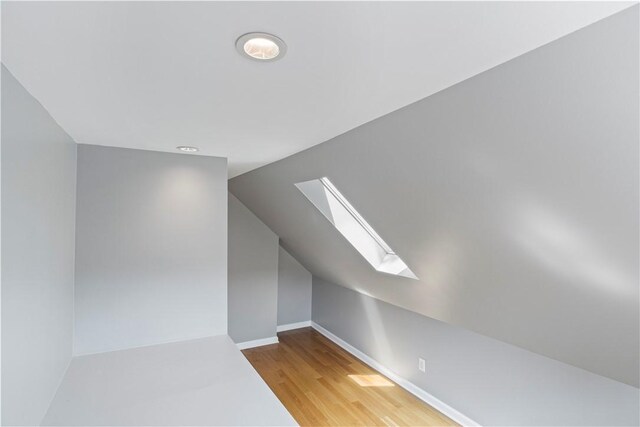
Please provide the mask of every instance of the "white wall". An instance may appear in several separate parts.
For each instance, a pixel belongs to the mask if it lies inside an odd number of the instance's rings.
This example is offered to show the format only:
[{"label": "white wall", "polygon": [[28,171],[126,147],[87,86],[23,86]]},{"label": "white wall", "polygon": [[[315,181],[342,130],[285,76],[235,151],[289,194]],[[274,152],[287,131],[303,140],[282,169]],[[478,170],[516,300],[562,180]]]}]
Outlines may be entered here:
[{"label": "white wall", "polygon": [[229,193],[229,260],[228,264],[229,286],[228,301],[229,319],[229,334],[234,341],[238,343],[276,336],[278,291],[278,237],[236,198]]},{"label": "white wall", "polygon": [[279,246],[278,265],[278,298],[277,325],[284,325],[312,320],[311,318],[312,276],[300,263],[283,248]]},{"label": "white wall", "polygon": [[80,145],[78,151],[77,232],[75,312],[75,354],[85,354],[223,334],[227,333],[227,178],[226,159],[213,157]]},{"label": "white wall", "polygon": [[[635,6],[312,148],[230,180],[229,189],[281,238],[284,246],[314,275],[418,313],[457,325],[637,387],[640,375],[639,162],[639,5]],[[297,189],[295,183],[325,176],[331,181],[421,280],[404,279],[376,272]]]},{"label": "white wall", "polygon": [[[525,350],[409,311],[314,277],[313,282],[313,321],[331,332],[391,370],[480,424],[487,426],[588,426],[638,425],[640,405],[638,389]],[[426,373],[418,371],[418,357],[426,360]]]},{"label": "white wall", "polygon": [[2,70],[2,256],[2,425],[36,425],[40,423],[70,361],[72,352],[76,175],[76,144],[37,101],[14,78],[3,65]]}]

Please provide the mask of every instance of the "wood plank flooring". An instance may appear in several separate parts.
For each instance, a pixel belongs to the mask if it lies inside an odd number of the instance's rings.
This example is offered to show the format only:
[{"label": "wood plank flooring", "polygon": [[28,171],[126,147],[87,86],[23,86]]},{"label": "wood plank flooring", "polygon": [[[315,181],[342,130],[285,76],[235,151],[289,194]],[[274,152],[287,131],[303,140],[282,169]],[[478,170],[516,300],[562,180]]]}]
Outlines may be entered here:
[{"label": "wood plank flooring", "polygon": [[280,343],[244,350],[243,353],[299,424],[304,426],[453,426],[458,425],[430,406],[421,401],[311,328],[303,328],[278,334]]}]

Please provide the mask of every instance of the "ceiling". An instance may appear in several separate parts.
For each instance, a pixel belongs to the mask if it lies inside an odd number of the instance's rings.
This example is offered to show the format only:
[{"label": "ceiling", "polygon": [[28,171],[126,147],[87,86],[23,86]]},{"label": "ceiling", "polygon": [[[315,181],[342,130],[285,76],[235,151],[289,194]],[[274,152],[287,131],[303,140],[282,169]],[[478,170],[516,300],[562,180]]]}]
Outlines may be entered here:
[{"label": "ceiling", "polygon": [[[403,308],[507,342],[638,388],[640,371],[639,204],[638,159],[639,73],[638,5],[460,83],[412,105],[368,123],[317,146],[230,180],[229,190],[280,237],[282,245],[315,276]],[[414,280],[377,272],[295,185],[325,176],[420,279]]]},{"label": "ceiling", "polygon": [[[232,177],[303,150],[416,101],[614,13],[632,4],[625,2],[232,2],[2,2],[2,62],[78,143],[169,151],[180,145],[200,146],[200,154],[227,157]],[[238,36],[251,31],[271,32],[283,38],[289,47],[283,60],[263,64],[240,57],[233,45]]]}]

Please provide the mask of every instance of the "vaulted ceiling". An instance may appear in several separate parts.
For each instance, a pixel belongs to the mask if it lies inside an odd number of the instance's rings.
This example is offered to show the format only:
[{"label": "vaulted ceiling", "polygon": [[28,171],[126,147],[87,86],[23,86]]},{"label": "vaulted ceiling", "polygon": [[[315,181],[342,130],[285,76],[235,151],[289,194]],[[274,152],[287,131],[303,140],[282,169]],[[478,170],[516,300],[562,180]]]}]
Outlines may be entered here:
[{"label": "vaulted ceiling", "polygon": [[[285,248],[316,276],[401,307],[502,340],[637,387],[640,361],[638,164],[639,148],[639,6],[635,6],[415,103],[305,151],[230,180],[229,189],[280,237]],[[376,272],[295,185],[299,183],[326,176],[420,280]]]},{"label": "vaulted ceiling", "polygon": [[[169,151],[180,145],[200,146],[200,154],[228,157],[231,177],[316,145],[364,123],[416,101],[621,10],[630,4],[621,2],[2,2],[2,62],[78,143]],[[235,50],[235,38],[249,31],[267,31],[282,37],[289,47],[285,57],[275,63],[259,63],[242,58]]]},{"label": "vaulted ceiling", "polygon": [[[200,146],[200,154],[227,157],[231,177],[230,190],[280,236],[283,243],[314,275],[428,316],[471,329],[638,387],[638,78],[638,7],[628,2],[2,2],[2,62],[78,143],[169,151],[180,145]],[[294,184],[327,176],[421,280],[393,277],[377,273],[306,199]],[[261,64],[241,57],[235,50],[235,38],[249,31],[267,31],[282,37],[289,47],[284,59]]]}]

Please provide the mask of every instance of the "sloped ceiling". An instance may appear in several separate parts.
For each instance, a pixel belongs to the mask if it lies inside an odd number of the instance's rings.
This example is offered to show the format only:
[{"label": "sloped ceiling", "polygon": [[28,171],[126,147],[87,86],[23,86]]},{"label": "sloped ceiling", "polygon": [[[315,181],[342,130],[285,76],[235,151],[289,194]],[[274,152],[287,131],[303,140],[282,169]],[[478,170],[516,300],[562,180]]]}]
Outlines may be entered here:
[{"label": "sloped ceiling", "polygon": [[[78,143],[167,151],[179,145],[199,145],[200,154],[227,157],[231,177],[308,148],[427,96],[614,13],[628,6],[629,2],[198,2],[6,2],[2,2],[2,62]],[[287,55],[280,61],[267,64],[246,60],[236,53],[234,42],[240,35],[252,31],[267,31],[281,36],[288,45]]]},{"label": "sloped ceiling", "polygon": [[[280,236],[285,247],[316,276],[419,313],[455,324],[637,387],[639,358],[638,142],[640,137],[638,127],[638,5],[429,97],[298,154],[230,180],[230,190]],[[377,273],[330,224],[293,184],[326,175],[384,239],[402,257],[421,280],[416,281]]]}]

